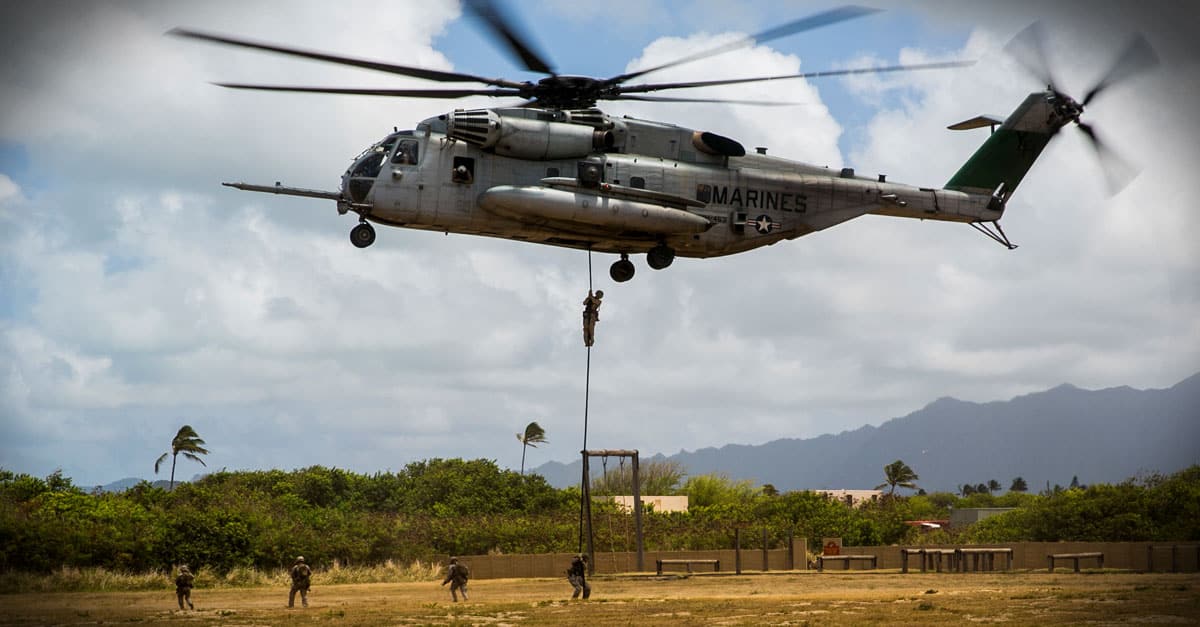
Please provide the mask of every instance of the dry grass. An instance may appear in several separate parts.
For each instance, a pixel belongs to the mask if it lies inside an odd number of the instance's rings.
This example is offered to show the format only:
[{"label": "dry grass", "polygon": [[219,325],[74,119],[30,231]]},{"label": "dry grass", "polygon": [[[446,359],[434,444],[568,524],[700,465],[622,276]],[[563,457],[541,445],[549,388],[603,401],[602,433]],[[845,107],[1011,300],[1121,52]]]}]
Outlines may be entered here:
[{"label": "dry grass", "polygon": [[[13,572],[0,573],[0,593],[51,592],[98,592],[172,590],[174,574],[152,573],[128,573],[97,568],[82,568],[64,567],[48,575]],[[389,560],[381,565],[343,567],[335,561],[332,567],[314,572],[314,583],[319,585],[430,581],[437,579],[445,572],[441,565],[418,560],[403,566]],[[268,571],[239,567],[220,575],[200,569],[196,571],[197,585],[205,589],[283,586],[291,585],[286,569]]]},{"label": "dry grass", "polygon": [[1196,624],[1200,619],[1200,574],[1075,573],[1038,572],[901,575],[894,571],[842,573],[784,573],[765,575],[699,575],[688,578],[629,576],[597,577],[590,602],[569,601],[569,584],[559,579],[480,580],[470,583],[471,602],[451,604],[448,590],[430,581],[394,583],[314,584],[308,609],[286,610],[287,585],[249,588],[198,588],[194,594],[196,612],[177,612],[172,591],[126,592],[31,593],[0,595],[0,624],[84,624],[111,623],[219,625],[333,624],[340,625],[418,624],[551,625],[574,623],[601,624],[827,625],[1008,623],[1013,625],[1158,623],[1163,624]]}]

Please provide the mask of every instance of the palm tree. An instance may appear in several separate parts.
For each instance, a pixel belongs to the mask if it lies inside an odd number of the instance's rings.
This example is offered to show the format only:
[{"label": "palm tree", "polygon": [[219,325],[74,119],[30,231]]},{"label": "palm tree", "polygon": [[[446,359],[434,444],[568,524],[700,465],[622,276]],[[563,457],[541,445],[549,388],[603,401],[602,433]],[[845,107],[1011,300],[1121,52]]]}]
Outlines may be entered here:
[{"label": "palm tree", "polygon": [[1014,478],[1011,485],[1009,489],[1010,492],[1024,492],[1028,491],[1028,486],[1026,481],[1023,477],[1017,476],[1019,477]]},{"label": "palm tree", "polygon": [[1002,489],[1002,485],[995,479],[992,479],[987,482],[988,493],[998,492]]},{"label": "palm tree", "polygon": [[183,425],[173,439],[170,451],[164,453],[156,460],[154,470],[157,475],[161,465],[170,454],[172,458],[172,463],[170,485],[169,489],[173,490],[174,476],[177,457],[181,452],[187,458],[200,463],[203,467],[207,464],[198,456],[210,453],[207,449],[203,448],[205,441],[199,437],[195,430],[189,425]]},{"label": "palm tree", "polygon": [[901,487],[911,489],[917,489],[915,482],[919,478],[917,474],[901,460],[897,460],[892,463],[884,466],[886,481],[874,488],[878,490],[890,486],[890,490],[888,496],[894,496],[895,487]]},{"label": "palm tree", "polygon": [[528,424],[525,429],[523,434],[520,433],[516,434],[517,439],[523,443],[521,467],[521,473],[523,476],[526,452],[528,447],[532,447],[536,448],[537,444],[547,442],[544,429],[535,421]]}]

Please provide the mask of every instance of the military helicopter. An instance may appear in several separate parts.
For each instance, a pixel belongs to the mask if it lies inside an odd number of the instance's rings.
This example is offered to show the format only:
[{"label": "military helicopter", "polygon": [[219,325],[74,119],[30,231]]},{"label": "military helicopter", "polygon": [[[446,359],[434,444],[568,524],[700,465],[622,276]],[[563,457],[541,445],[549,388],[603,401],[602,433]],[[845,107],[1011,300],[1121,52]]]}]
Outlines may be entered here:
[{"label": "military helicopter", "polygon": [[1007,49],[1048,88],[1031,94],[1005,119],[982,114],[948,127],[957,130],[991,127],[993,133],[940,190],[856,175],[852,168],[837,171],[746,150],[739,141],[714,133],[666,123],[606,114],[595,106],[599,101],[720,102],[770,106],[784,103],[653,96],[649,92],[788,79],[961,67],[971,62],[961,61],[690,82],[629,84],[644,75],[758,43],[875,13],[874,9],[846,6],[811,15],[737,41],[651,68],[603,78],[559,74],[527,42],[500,7],[486,0],[468,0],[465,6],[526,69],[548,75],[537,82],[522,82],[364,60],[184,29],[169,31],[177,36],[446,83],[477,83],[486,87],[431,89],[367,89],[216,83],[227,88],[291,92],[449,99],[480,95],[525,99],[519,106],[451,111],[388,134],[355,157],[336,191],[236,182],[223,184],[241,190],[333,200],[339,213],[359,217],[349,236],[354,246],[365,249],[377,239],[373,224],[502,238],[620,255],[609,270],[615,282],[630,281],[636,270],[629,256],[644,253],[651,269],[666,269],[677,256],[703,258],[730,255],[810,234],[867,214],[965,223],[1010,249],[1015,248],[998,224],[1010,198],[1049,140],[1072,121],[1085,134],[1103,161],[1118,162],[1088,123],[1080,121],[1085,106],[1114,83],[1158,63],[1146,41],[1136,37],[1080,102],[1059,90],[1044,58],[1041,28],[1036,24],[1016,36]]}]

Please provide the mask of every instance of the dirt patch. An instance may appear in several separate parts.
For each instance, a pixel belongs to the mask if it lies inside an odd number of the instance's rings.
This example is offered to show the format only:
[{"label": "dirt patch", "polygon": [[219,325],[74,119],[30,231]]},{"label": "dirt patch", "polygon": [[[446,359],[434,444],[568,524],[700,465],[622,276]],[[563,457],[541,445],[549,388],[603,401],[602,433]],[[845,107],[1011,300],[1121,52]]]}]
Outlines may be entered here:
[{"label": "dirt patch", "polygon": [[752,625],[768,621],[777,624],[801,624],[808,620],[826,624],[925,624],[1002,623],[1025,624],[1132,623],[1171,624],[1200,622],[1199,576],[1194,574],[1061,574],[1035,573],[901,574],[886,571],[845,574],[698,575],[683,580],[612,576],[595,578],[590,601],[570,601],[571,586],[559,579],[480,580],[470,583],[471,601],[454,604],[438,582],[317,586],[310,592],[310,608],[286,609],[287,588],[197,589],[193,594],[196,611],[178,611],[173,592],[51,593],[0,595],[0,625],[103,625],[107,624],[252,626],[316,624],[349,625],[471,624],[492,626],[579,623],[598,625],[630,623]]}]

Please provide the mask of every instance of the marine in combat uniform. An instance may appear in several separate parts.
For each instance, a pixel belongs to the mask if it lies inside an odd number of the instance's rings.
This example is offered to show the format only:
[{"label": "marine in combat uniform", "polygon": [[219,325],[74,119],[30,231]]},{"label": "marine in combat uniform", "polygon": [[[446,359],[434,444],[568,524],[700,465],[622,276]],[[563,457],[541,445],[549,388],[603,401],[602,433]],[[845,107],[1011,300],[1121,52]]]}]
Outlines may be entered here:
[{"label": "marine in combat uniform", "polygon": [[288,608],[294,607],[294,599],[297,592],[300,593],[303,607],[308,607],[307,595],[310,587],[311,573],[310,567],[306,564],[303,556],[298,556],[290,572],[292,583],[291,589],[289,595]]},{"label": "marine in combat uniform", "polygon": [[603,294],[603,290],[597,290],[594,294],[590,289],[588,295],[583,302],[584,307],[583,314],[583,334],[585,346],[590,347],[594,344],[594,334],[596,322],[599,320],[598,312]]},{"label": "marine in combat uniform", "polygon": [[578,598],[582,592],[582,599],[588,599],[591,591],[590,586],[586,580],[587,564],[588,557],[583,554],[578,554],[567,571],[568,579],[574,590],[572,595],[572,599]]},{"label": "marine in combat uniform", "polygon": [[461,592],[463,601],[467,601],[467,582],[469,578],[469,569],[464,565],[459,565],[456,557],[450,559],[447,575],[442,584],[443,586],[450,582],[451,586],[450,589],[454,603],[458,601],[458,593]]},{"label": "marine in combat uniform", "polygon": [[184,609],[185,600],[189,609],[195,609],[190,597],[192,589],[194,586],[194,576],[190,571],[187,565],[182,565],[175,580],[177,598],[180,610]]}]

